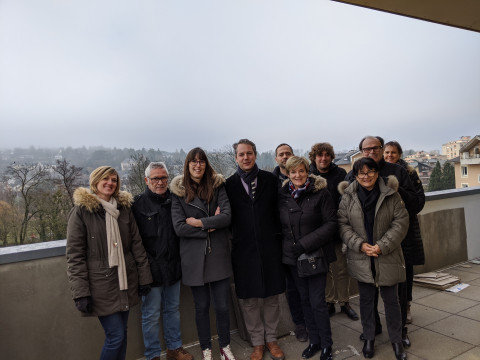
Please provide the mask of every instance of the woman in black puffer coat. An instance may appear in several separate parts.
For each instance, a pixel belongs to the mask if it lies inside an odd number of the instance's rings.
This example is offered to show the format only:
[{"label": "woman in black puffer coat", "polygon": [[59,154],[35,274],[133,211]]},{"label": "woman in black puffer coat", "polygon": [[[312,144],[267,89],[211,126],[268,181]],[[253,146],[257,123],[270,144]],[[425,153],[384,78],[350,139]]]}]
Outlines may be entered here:
[{"label": "woman in black puffer coat", "polygon": [[326,180],[320,176],[312,175],[308,176],[309,161],[300,157],[293,156],[285,163],[290,178],[285,181],[280,191],[279,208],[283,239],[283,253],[282,262],[286,264],[299,291],[310,340],[310,345],[302,352],[302,358],[310,358],[318,351],[322,350],[320,360],[332,359],[332,339],[329,315],[325,298],[326,277],[328,269],[328,264],[325,272],[306,277],[300,276],[297,266],[297,259],[314,254],[318,257],[323,257],[327,264],[336,260],[332,241],[337,230],[336,207],[328,190]]},{"label": "woman in black puffer coat", "polygon": [[423,186],[415,169],[407,164],[403,159],[401,159],[403,152],[402,148],[398,142],[394,141],[390,141],[385,144],[384,157],[387,162],[395,163],[405,168],[415,189],[416,195],[416,212],[409,212],[409,230],[406,237],[402,243],[402,248],[406,264],[407,298],[408,303],[405,316],[405,324],[411,323],[412,319],[410,310],[410,306],[412,299],[413,277],[413,265],[424,265],[425,260],[423,244],[417,215],[423,208],[425,204],[425,196]]}]

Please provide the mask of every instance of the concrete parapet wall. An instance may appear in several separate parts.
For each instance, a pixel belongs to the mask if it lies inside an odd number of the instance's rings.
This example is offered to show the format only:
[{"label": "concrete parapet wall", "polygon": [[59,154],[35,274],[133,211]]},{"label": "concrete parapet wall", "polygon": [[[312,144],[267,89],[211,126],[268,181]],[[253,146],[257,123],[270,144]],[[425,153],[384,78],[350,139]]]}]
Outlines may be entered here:
[{"label": "concrete parapet wall", "polygon": [[[5,359],[25,360],[64,359],[75,360],[98,359],[104,339],[103,330],[97,318],[81,318],[72,301],[66,274],[65,241],[61,241],[21,246],[13,248],[0,248],[0,358]],[[427,193],[427,203],[419,217],[426,255],[426,265],[416,268],[417,273],[441,268],[469,259],[480,257],[480,188]],[[182,286],[181,295],[182,335],[185,345],[197,341],[193,300],[189,288]],[[141,333],[140,306],[136,306],[130,311],[128,338],[127,360],[141,359],[144,348]],[[291,328],[291,319],[284,318],[280,331],[284,332]],[[231,330],[238,328],[232,305],[231,318]],[[286,302],[282,299],[282,315],[289,317]],[[211,315],[212,333],[216,333],[214,317]],[[356,291],[356,283],[352,281],[352,290]]]}]

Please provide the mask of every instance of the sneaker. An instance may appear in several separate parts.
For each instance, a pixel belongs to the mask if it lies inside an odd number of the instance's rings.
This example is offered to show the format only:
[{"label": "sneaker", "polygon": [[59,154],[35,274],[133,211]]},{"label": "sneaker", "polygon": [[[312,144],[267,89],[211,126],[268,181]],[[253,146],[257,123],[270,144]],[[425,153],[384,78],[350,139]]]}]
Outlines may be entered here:
[{"label": "sneaker", "polygon": [[230,345],[227,345],[227,346],[220,349],[220,355],[222,360],[235,360],[235,358],[231,350]]},{"label": "sneaker", "polygon": [[211,349],[206,349],[202,351],[202,360],[212,360],[212,353]]},{"label": "sneaker", "polygon": [[180,347],[174,350],[167,349],[167,360],[193,360],[193,356],[189,353],[182,347]]}]

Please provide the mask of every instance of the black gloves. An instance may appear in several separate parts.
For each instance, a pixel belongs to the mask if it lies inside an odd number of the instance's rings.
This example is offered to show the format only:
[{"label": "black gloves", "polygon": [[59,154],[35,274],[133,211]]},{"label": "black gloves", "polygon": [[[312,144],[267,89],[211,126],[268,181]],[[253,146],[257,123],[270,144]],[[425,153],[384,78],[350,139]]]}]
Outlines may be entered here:
[{"label": "black gloves", "polygon": [[293,252],[295,256],[296,257],[298,258],[301,254],[305,253],[305,248],[298,242],[297,242],[293,244]]},{"label": "black gloves", "polygon": [[140,297],[148,295],[148,294],[151,290],[151,285],[149,284],[145,285],[140,285],[138,289],[138,293]]},{"label": "black gloves", "polygon": [[85,297],[81,297],[74,300],[75,301],[75,305],[76,307],[80,312],[88,314],[92,312],[92,301],[91,296],[87,296]]}]

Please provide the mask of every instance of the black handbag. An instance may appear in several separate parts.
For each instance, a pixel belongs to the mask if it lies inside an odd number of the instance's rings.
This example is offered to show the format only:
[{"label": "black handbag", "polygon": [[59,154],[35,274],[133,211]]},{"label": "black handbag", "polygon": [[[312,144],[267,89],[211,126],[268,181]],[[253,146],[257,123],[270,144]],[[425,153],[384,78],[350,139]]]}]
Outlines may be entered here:
[{"label": "black handbag", "polygon": [[299,256],[297,260],[297,268],[298,276],[302,278],[320,274],[328,273],[328,264],[324,255],[323,250],[321,248],[309,254],[304,253]]}]

